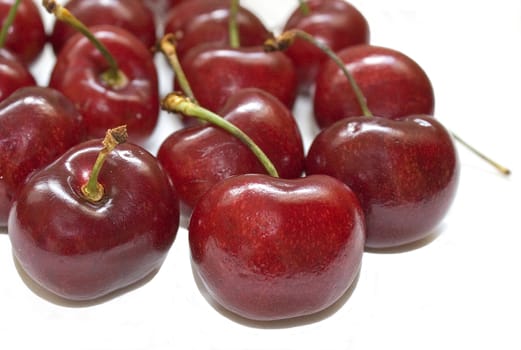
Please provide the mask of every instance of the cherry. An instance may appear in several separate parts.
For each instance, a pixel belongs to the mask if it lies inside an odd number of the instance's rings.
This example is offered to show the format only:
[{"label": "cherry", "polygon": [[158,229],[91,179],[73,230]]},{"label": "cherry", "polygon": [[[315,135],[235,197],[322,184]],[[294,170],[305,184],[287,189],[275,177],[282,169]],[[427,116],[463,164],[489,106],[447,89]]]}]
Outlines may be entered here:
[{"label": "cherry", "polygon": [[57,160],[32,176],[23,188],[10,213],[8,231],[15,256],[26,273],[45,289],[68,300],[94,300],[139,281],[159,269],[176,236],[179,222],[179,210],[177,197],[171,182],[155,157],[139,146],[129,143],[117,145],[125,141],[125,128],[109,129],[101,147],[100,140],[90,140],[73,147]]},{"label": "cherry", "polygon": [[[230,17],[232,13],[231,0],[191,0],[185,1],[173,7],[168,13],[165,20],[164,34],[173,33],[177,38],[177,54],[181,59],[192,48],[205,43],[211,43],[223,46],[230,46]],[[238,6],[236,16],[236,22],[238,33],[240,37],[240,45],[245,47],[254,46],[260,46],[267,39],[271,37],[271,33],[267,30],[262,22],[255,14],[243,7]]]},{"label": "cherry", "polygon": [[339,181],[328,176],[318,175],[295,179],[280,179],[263,175],[248,174],[228,178],[216,184],[204,195],[194,208],[189,225],[189,240],[194,269],[203,282],[212,298],[225,308],[245,318],[257,320],[269,320],[284,319],[312,314],[325,309],[339,299],[353,283],[359,271],[364,248],[365,234],[364,217],[357,198],[349,188]]},{"label": "cherry", "polygon": [[6,226],[9,210],[26,180],[33,172],[49,164],[70,148],[84,140],[83,119],[70,101],[58,91],[48,88],[34,86],[21,88],[14,92],[0,103],[0,226]]},{"label": "cherry", "polygon": [[442,125],[432,117],[421,115],[399,118],[395,120],[379,117],[359,117],[345,118],[323,129],[312,142],[306,160],[306,174],[326,174],[341,180],[353,190],[359,199],[365,214],[367,225],[367,236],[366,247],[371,248],[390,248],[414,242],[426,237],[438,226],[448,211],[456,193],[459,175],[459,164],[456,151],[450,134]]},{"label": "cherry", "polygon": [[201,106],[215,112],[220,110],[229,98],[243,88],[255,87],[264,90],[276,97],[289,108],[292,108],[296,98],[297,90],[297,79],[295,70],[289,58],[280,52],[265,53],[261,47],[226,48],[210,45],[201,45],[188,52],[180,61],[194,94]]},{"label": "cherry", "polygon": [[57,57],[57,61],[50,78],[49,86],[61,91],[73,101],[85,118],[88,137],[102,137],[106,129],[123,124],[127,125],[130,139],[134,142],[143,143],[155,129],[159,113],[159,91],[157,71],[152,57],[148,49],[133,35],[126,30],[109,25],[94,26],[88,29],[65,9],[51,0],[44,0],[47,10],[54,13],[61,20],[70,21],[83,35],[77,34],[70,39]]},{"label": "cherry", "polygon": [[[311,35],[318,41],[335,51],[351,46],[369,43],[370,34],[368,22],[359,10],[351,4],[343,0],[306,0],[307,11],[299,7],[293,11],[284,26],[284,31],[295,29],[301,30]],[[315,46],[305,41],[298,41],[285,52],[292,60],[296,67],[299,78],[299,85],[304,89],[308,89],[314,82],[320,65],[327,60],[327,56]]]},{"label": "cherry", "polygon": [[[122,28],[130,32],[140,39],[147,48],[153,47],[156,43],[156,25],[154,15],[148,7],[144,4],[142,0],[127,0],[123,1],[113,0],[71,0],[65,5],[69,12],[73,14],[76,18],[87,26],[91,27],[96,25],[109,24]],[[51,35],[50,40],[55,53],[59,52],[69,38],[73,36],[76,32],[72,27],[61,21],[56,21]]]},{"label": "cherry", "polygon": [[33,63],[40,55],[43,49],[47,39],[43,22],[39,9],[32,0],[0,0],[0,27],[8,17],[10,11],[15,5],[16,14],[6,36],[4,47],[21,60],[26,65]]},{"label": "cherry", "polygon": [[[421,114],[427,114],[431,115],[434,111],[434,92],[430,81],[424,70],[413,60],[401,52],[388,48],[369,45],[359,45],[341,50],[337,54],[358,84],[365,97],[367,104],[374,115],[393,119],[408,115]],[[334,61],[327,61],[321,67],[316,79],[316,86],[314,98],[314,113],[317,124],[323,128],[345,117],[359,116],[363,114],[359,102],[343,72]]]},{"label": "cherry", "polygon": [[21,87],[32,86],[36,85],[36,82],[33,76],[26,66],[19,62],[17,58],[7,51],[0,48],[0,102],[7,98],[12,93]]},{"label": "cherry", "polygon": [[[191,208],[211,186],[225,178],[236,175],[250,173],[266,173],[264,167],[250,150],[236,137],[216,126],[206,124],[178,130],[165,139],[159,149],[157,156],[160,162],[169,174],[182,201]],[[239,91],[228,99],[226,104],[219,113],[229,122],[233,124],[249,136],[266,154],[273,163],[282,178],[294,178],[302,175],[304,164],[304,154],[302,138],[295,120],[290,110],[273,96],[259,89],[251,88]],[[164,109],[175,108],[165,98]]]}]

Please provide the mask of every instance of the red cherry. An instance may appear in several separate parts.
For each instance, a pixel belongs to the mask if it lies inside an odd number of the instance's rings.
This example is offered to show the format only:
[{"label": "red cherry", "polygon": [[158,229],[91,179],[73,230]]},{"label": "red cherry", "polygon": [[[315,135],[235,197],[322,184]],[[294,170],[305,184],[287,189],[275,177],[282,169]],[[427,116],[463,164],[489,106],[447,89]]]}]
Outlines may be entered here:
[{"label": "red cherry", "polygon": [[6,99],[0,103],[0,226],[6,226],[9,211],[26,179],[35,171],[49,164],[70,148],[84,140],[83,119],[70,101],[56,90],[42,87],[25,87],[17,90]]},{"label": "red cherry", "polygon": [[[430,81],[426,73],[414,60],[402,53],[393,49],[368,45],[359,45],[344,49],[337,53],[357,83],[366,99],[369,108],[374,115],[392,119],[415,114],[434,114],[434,92]],[[360,105],[345,75],[333,61],[328,61],[321,67],[316,80],[316,87],[314,99],[314,110],[316,121],[321,128],[330,125],[339,119],[363,115]]]},{"label": "red cherry", "polygon": [[107,72],[109,68],[106,60],[87,38],[79,34],[72,37],[67,43],[58,56],[56,64],[51,74],[49,86],[61,91],[74,102],[76,106],[85,118],[86,126],[89,137],[102,137],[107,129],[119,125],[127,124],[130,139],[135,142],[140,143],[147,139],[155,129],[159,113],[159,91],[156,67],[148,49],[133,35],[123,29],[107,25],[102,25],[89,28],[94,36],[105,45],[118,64],[120,70],[126,77],[122,85],[110,86],[104,79],[103,73]]},{"label": "red cherry", "polygon": [[[152,48],[156,43],[156,25],[154,15],[142,0],[127,0],[123,1],[115,0],[71,0],[67,2],[66,7],[74,16],[84,24],[89,27],[97,25],[110,24],[124,29],[135,35],[148,48]],[[67,24],[61,21],[56,21],[51,35],[50,40],[55,53],[59,52],[69,38],[76,34],[76,30]]]},{"label": "red cherry", "polygon": [[98,155],[103,151],[99,140],[91,140],[72,148],[56,161],[35,174],[23,188],[10,214],[8,230],[15,257],[28,275],[44,288],[57,295],[70,300],[93,300],[133,284],[159,269],[176,236],[179,220],[178,200],[168,177],[154,157],[142,148],[133,144],[124,144],[108,153],[99,174],[99,185],[104,191],[98,200],[90,199],[84,192],[84,185],[88,182]]},{"label": "red cherry", "polygon": [[459,175],[459,164],[454,144],[448,131],[434,118],[427,116],[412,116],[395,120],[378,117],[363,117],[345,118],[323,129],[314,140],[309,150],[306,161],[306,170],[308,174],[326,174],[339,179],[350,187],[360,200],[367,222],[367,237],[366,246],[370,248],[386,248],[398,246],[417,241],[432,233],[446,215],[455,196]]},{"label": "red cherry", "polygon": [[191,50],[181,61],[181,64],[192,90],[200,105],[212,111],[218,111],[223,107],[227,100],[241,89],[253,87],[266,91],[276,97],[289,108],[292,108],[296,98],[297,90],[297,79],[295,70],[289,58],[280,52],[267,53],[260,47],[223,48],[210,45],[201,45]]},{"label": "red cherry", "polygon": [[[19,58],[23,63],[27,65],[34,62],[42,52],[47,39],[43,22],[39,9],[32,0],[21,0],[19,5],[13,22],[8,32],[4,48],[8,50]],[[0,27],[2,26],[12,5],[15,3],[15,0],[0,0]]]},{"label": "red cherry", "polygon": [[[175,6],[169,11],[165,20],[164,34],[173,33],[177,37],[176,50],[179,57],[181,58],[192,48],[205,43],[211,43],[220,45],[225,47],[230,45],[229,21],[230,19],[230,0],[192,0],[183,2]],[[239,7],[237,15],[237,23],[241,46],[245,47],[254,46],[260,46],[267,39],[271,37],[271,33],[267,30],[262,22],[255,14],[243,7]]]},{"label": "red cherry", "polygon": [[312,314],[327,308],[340,298],[352,284],[358,274],[364,249],[365,231],[363,213],[356,197],[349,188],[336,179],[326,176],[313,176],[297,179],[279,179],[265,175],[250,175],[231,177],[216,184],[203,196],[194,209],[189,223],[189,238],[194,270],[201,279],[212,298],[225,308],[243,317],[256,320],[268,320],[283,319]]},{"label": "red cherry", "polygon": [[[192,207],[206,191],[216,183],[227,177],[249,173],[266,173],[265,169],[252,152],[237,138],[215,126],[201,125],[179,130],[170,135],[160,146],[157,156],[159,160],[169,174],[182,201]],[[282,178],[297,178],[303,173],[304,153],[301,135],[291,112],[276,98],[262,90],[251,88],[239,91],[231,97],[219,114],[247,134],[266,154],[273,164]]]},{"label": "red cherry", "polygon": [[16,57],[4,49],[0,49],[0,103],[12,93],[21,87],[32,86],[36,85],[36,82],[33,76],[26,66],[19,62]]},{"label": "red cherry", "polygon": [[[349,3],[343,0],[309,0],[305,2],[309,9],[310,14],[305,14],[300,7],[293,11],[285,24],[284,31],[295,29],[301,30],[311,35],[318,41],[334,51],[359,44],[368,44],[370,35],[368,22],[359,10]],[[292,60],[296,66],[299,78],[299,84],[306,89],[314,83],[320,65],[329,58],[314,45],[302,40],[298,40],[287,49],[286,53]]]}]

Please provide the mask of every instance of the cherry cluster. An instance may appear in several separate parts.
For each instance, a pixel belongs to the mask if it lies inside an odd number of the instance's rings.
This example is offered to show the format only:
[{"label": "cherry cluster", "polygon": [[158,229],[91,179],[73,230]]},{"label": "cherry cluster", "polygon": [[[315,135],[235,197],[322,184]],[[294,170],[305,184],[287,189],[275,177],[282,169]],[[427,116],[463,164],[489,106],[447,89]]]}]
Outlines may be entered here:
[{"label": "cherry cluster", "polygon": [[[360,271],[364,250],[393,248],[427,238],[448,212],[457,190],[459,169],[458,158],[451,134],[434,116],[434,93],[428,76],[414,60],[397,50],[370,45],[369,24],[360,11],[344,0],[310,0],[297,3],[280,36],[275,36],[254,13],[233,0],[121,1],[71,0],[63,6],[54,0],[43,0],[42,6],[57,19],[48,37],[45,32],[37,5],[31,0],[1,0],[0,16],[6,28],[0,58],[0,226],[6,226],[16,259],[31,278],[51,292],[71,300],[92,300],[133,284],[159,269],[176,237],[183,207],[189,217],[189,241],[194,269],[210,293],[221,305],[243,317],[258,320],[274,320],[309,315],[329,307],[349,289]],[[293,107],[298,94],[311,95],[318,132],[309,149],[305,150]],[[142,148],[157,126],[160,109],[179,114],[186,125],[163,140],[156,156]],[[47,87],[37,86],[28,69],[48,40],[57,57]],[[160,96],[154,54],[161,50],[176,72],[171,94]]]}]

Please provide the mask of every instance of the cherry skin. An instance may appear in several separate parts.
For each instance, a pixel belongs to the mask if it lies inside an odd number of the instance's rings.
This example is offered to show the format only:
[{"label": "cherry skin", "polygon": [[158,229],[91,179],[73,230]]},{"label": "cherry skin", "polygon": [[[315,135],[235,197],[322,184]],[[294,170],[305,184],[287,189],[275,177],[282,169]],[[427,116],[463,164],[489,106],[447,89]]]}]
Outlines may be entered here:
[{"label": "cherry skin", "polygon": [[454,145],[449,133],[440,123],[430,116],[411,116],[394,120],[378,117],[356,117],[343,119],[322,130],[311,144],[306,161],[306,170],[308,174],[326,174],[341,180],[353,190],[359,199],[365,214],[367,225],[367,236],[366,247],[371,248],[391,248],[414,242],[426,237],[439,225],[448,211],[456,193],[459,175],[459,163]]},{"label": "cherry skin", "polygon": [[110,87],[102,78],[102,74],[109,68],[106,61],[88,39],[81,34],[77,34],[70,39],[57,57],[57,61],[50,78],[49,86],[60,91],[75,103],[76,107],[85,118],[88,136],[92,138],[103,137],[107,129],[122,125],[127,125],[130,140],[137,143],[141,143],[148,139],[155,128],[158,120],[159,110],[159,91],[157,71],[149,51],[135,36],[123,29],[108,25],[90,27],[93,35],[105,45],[119,65],[119,69],[125,73],[128,81],[122,86]]},{"label": "cherry skin", "polygon": [[[26,65],[33,63],[40,55],[43,49],[47,39],[42,18],[39,10],[33,0],[22,0],[17,10],[16,16],[8,33],[4,48],[8,50],[20,59]],[[15,1],[13,0],[0,0],[0,27],[1,27],[11,7]]]},{"label": "cherry skin", "polygon": [[[88,27],[105,24],[113,25],[124,29],[130,32],[140,39],[147,48],[152,48],[156,43],[156,25],[154,15],[142,0],[127,0],[123,1],[115,0],[71,0],[67,2],[66,7],[72,14]],[[55,53],[59,53],[66,41],[76,33],[76,30],[67,24],[61,21],[56,21],[51,35],[50,40]]]},{"label": "cherry skin", "polygon": [[[249,173],[266,173],[265,169],[252,152],[237,138],[215,126],[207,125],[201,125],[179,130],[167,137],[161,145],[156,156],[169,174],[182,201],[192,208],[204,193],[216,183],[231,176]],[[275,166],[281,177],[286,178],[300,177],[304,169],[304,152],[301,134],[291,111],[273,96],[259,89],[251,88],[239,91],[231,97],[219,114],[247,134],[266,154]]]},{"label": "cherry skin", "polygon": [[24,64],[20,63],[16,57],[4,49],[0,49],[0,103],[12,93],[21,87],[32,86],[36,85],[36,82],[32,74]]},{"label": "cherry skin", "polygon": [[352,284],[359,271],[364,248],[365,230],[363,213],[356,197],[350,189],[339,181],[328,176],[319,175],[296,179],[280,179],[263,175],[249,174],[229,178],[218,183],[203,196],[194,209],[189,226],[189,240],[194,269],[206,287],[210,295],[223,307],[243,317],[256,320],[268,320],[285,319],[312,314],[327,308],[340,298]]},{"label": "cherry skin", "polygon": [[[367,21],[360,11],[351,4],[343,0],[306,0],[310,13],[306,15],[299,7],[292,12],[285,25],[284,30],[299,29],[311,35],[317,40],[335,51],[351,46],[369,43],[370,35],[369,26]],[[313,85],[320,65],[329,58],[314,45],[302,40],[297,40],[287,49],[286,54],[290,57],[296,66],[299,78],[299,83],[304,90]]]},{"label": "cherry skin", "polygon": [[[192,48],[205,43],[213,43],[226,47],[230,45],[229,21],[230,15],[230,0],[190,0],[179,4],[173,7],[166,16],[164,33],[174,33],[178,39],[176,45],[176,51],[179,58],[181,58]],[[260,19],[253,13],[245,8],[240,6],[238,10],[237,17],[238,32],[240,37],[240,43],[241,47],[259,46],[263,44],[265,40],[273,36],[266,28]]]},{"label": "cherry skin", "polygon": [[189,51],[181,60],[181,64],[193,92],[200,105],[214,112],[219,112],[228,99],[241,89],[253,87],[266,91],[276,97],[290,109],[293,107],[297,93],[297,78],[295,70],[289,58],[280,52],[267,53],[260,47],[225,48],[213,45],[201,45]]},{"label": "cherry skin", "polygon": [[[414,61],[403,53],[389,48],[367,45],[359,45],[343,49],[337,53],[359,86],[367,101],[368,107],[374,115],[393,119],[415,114],[427,114],[432,115],[434,111],[434,92],[430,81],[424,70]],[[317,76],[314,100],[314,113],[317,124],[323,128],[343,118],[363,115],[362,111],[346,77],[337,65],[332,61],[327,61],[321,67]]]},{"label": "cherry skin", "polygon": [[27,178],[35,171],[49,164],[73,146],[84,141],[83,119],[70,101],[60,93],[53,89],[35,86],[20,88],[0,103],[0,226],[6,226],[9,212],[11,207]]},{"label": "cherry skin", "polygon": [[97,202],[87,200],[80,189],[87,180],[97,156],[101,149],[100,140],[90,140],[74,147],[53,163],[33,175],[23,188],[10,213],[8,227],[9,235],[15,256],[26,273],[43,288],[63,298],[76,301],[95,300],[112,292],[131,285],[159,269],[176,236],[179,220],[178,201],[173,187],[166,174],[155,158],[144,149],[132,143],[123,144],[109,154],[100,172],[99,182],[105,190],[103,198]]}]

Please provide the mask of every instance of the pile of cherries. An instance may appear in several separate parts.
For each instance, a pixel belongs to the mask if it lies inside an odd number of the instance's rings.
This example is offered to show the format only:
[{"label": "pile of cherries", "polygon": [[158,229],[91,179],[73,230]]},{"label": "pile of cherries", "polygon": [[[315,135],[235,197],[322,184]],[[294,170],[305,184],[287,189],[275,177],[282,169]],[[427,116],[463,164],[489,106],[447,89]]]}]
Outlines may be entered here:
[{"label": "pile of cherries", "polygon": [[[455,196],[460,166],[451,134],[434,117],[434,93],[425,71],[411,58],[395,50],[369,44],[369,24],[360,11],[344,0],[310,0],[297,3],[280,36],[276,37],[254,13],[232,0],[110,0],[71,0],[63,6],[52,0],[44,0],[41,5],[58,19],[47,37],[37,4],[31,0],[0,0],[0,19],[4,24],[9,13],[15,13],[0,52],[0,226],[6,226],[16,259],[27,274],[48,291],[70,300],[93,300],[135,283],[159,269],[176,237],[181,215],[189,216],[189,242],[194,269],[216,302],[240,316],[256,320],[276,320],[308,315],[328,308],[349,289],[359,272],[364,251],[394,248],[426,238],[444,218]],[[309,149],[305,149],[293,107],[298,94],[310,94],[316,123],[320,129]],[[186,126],[166,137],[155,156],[142,147],[156,130],[160,109],[179,114]],[[57,56],[47,87],[36,86],[29,69],[48,40]],[[183,90],[160,97],[154,54],[161,51],[177,73],[171,91]]]}]

